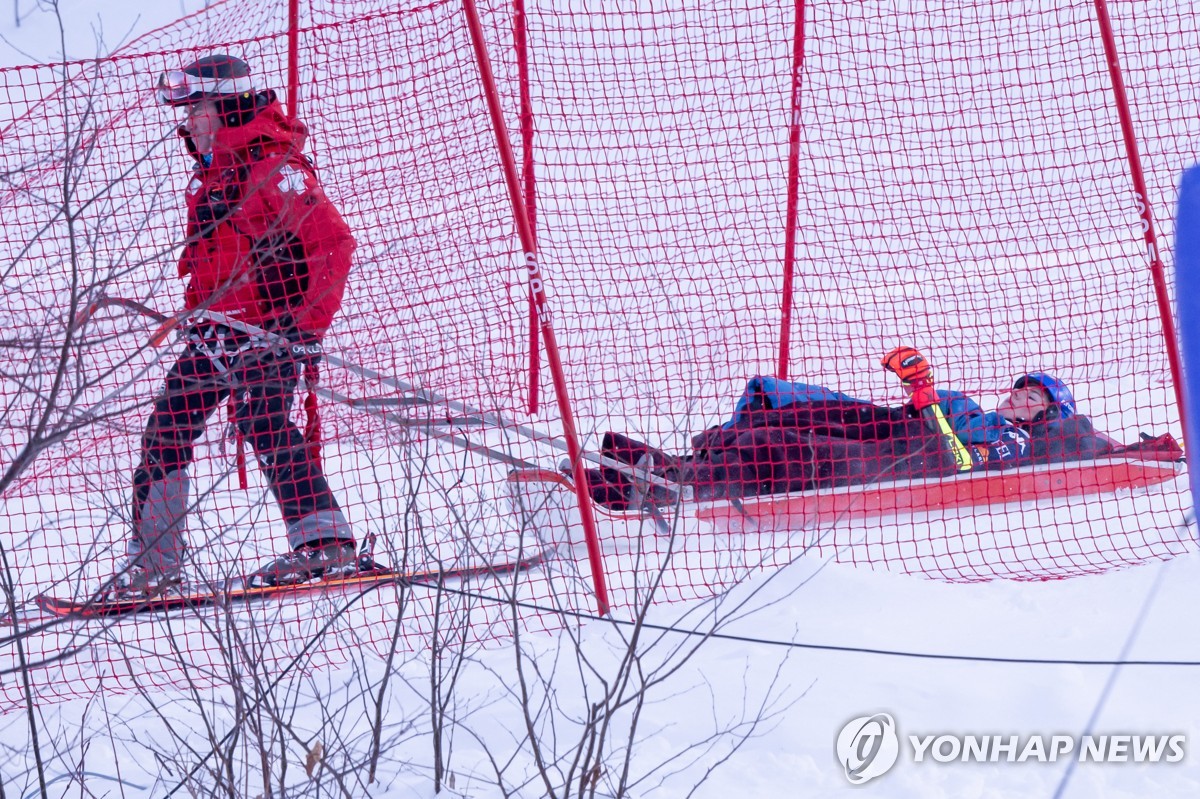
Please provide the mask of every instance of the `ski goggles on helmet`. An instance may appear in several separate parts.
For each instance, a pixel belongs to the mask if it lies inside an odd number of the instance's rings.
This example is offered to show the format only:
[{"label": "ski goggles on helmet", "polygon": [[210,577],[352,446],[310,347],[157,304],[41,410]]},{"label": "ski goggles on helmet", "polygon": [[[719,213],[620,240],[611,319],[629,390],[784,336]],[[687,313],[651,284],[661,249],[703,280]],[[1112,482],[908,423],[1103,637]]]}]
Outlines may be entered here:
[{"label": "ski goggles on helmet", "polygon": [[218,78],[197,76],[182,70],[168,70],[160,76],[156,89],[156,97],[161,104],[174,106],[193,104],[210,97],[234,95],[254,91],[250,76]]}]

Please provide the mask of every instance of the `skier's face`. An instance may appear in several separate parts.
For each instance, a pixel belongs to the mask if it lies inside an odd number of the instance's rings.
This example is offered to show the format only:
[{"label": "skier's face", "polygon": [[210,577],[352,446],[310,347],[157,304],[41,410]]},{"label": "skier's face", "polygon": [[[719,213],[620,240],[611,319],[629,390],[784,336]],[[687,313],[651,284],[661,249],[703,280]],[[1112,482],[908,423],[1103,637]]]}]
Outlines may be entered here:
[{"label": "skier's face", "polygon": [[1031,421],[1050,408],[1050,399],[1043,388],[1036,386],[1027,386],[1014,390],[997,406],[997,412],[1010,422],[1018,423]]},{"label": "skier's face", "polygon": [[221,118],[215,101],[206,99],[188,106],[187,115],[182,126],[190,135],[197,150],[202,156],[212,153],[213,140],[216,133],[222,126]]}]

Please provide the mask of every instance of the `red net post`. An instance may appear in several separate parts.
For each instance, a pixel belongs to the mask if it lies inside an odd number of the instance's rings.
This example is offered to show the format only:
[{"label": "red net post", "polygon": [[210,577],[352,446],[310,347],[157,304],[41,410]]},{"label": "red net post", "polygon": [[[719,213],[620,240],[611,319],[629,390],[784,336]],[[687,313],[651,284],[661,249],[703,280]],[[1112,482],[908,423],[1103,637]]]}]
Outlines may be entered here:
[{"label": "red net post", "polygon": [[610,610],[600,544],[588,486],[588,479],[572,411],[565,374],[553,330],[545,289],[545,281],[539,266],[531,220],[524,206],[520,182],[500,103],[477,10],[473,0],[463,0],[463,5],[499,150],[505,178],[521,243],[524,249],[530,289],[537,305],[537,313],[553,379],[579,505],[582,524],[592,570],[598,613],[605,616]]},{"label": "red net post", "polygon": [[795,263],[796,257],[796,231],[799,209],[799,161],[801,150],[801,129],[802,77],[804,50],[805,0],[796,0],[795,7],[791,103],[787,181],[787,200],[783,257],[779,358],[776,373],[780,379],[787,379],[791,337]]},{"label": "red net post", "polygon": [[[529,80],[529,55],[528,28],[524,0],[514,0],[513,43],[516,53],[520,99],[519,123],[522,147],[522,164],[521,177],[523,182],[525,207],[536,247],[536,209],[535,136],[534,117]],[[540,347],[536,300],[531,291],[529,299],[529,351],[530,355],[528,399],[528,412],[532,415],[538,414],[539,398]]]},{"label": "red net post", "polygon": [[294,120],[299,114],[299,27],[300,23],[299,0],[288,0],[288,75],[287,79],[288,91],[288,108],[289,114]]},{"label": "red net post", "polygon": [[1174,386],[1175,398],[1181,426],[1186,429],[1183,393],[1183,374],[1167,281],[1155,230],[1151,201],[1141,161],[1137,138],[1120,62],[1120,57],[1106,0],[1095,0],[1098,25],[1111,81],[1114,103],[1117,110],[1137,206],[1154,288],[1155,299],[1162,325],[1165,350]]}]

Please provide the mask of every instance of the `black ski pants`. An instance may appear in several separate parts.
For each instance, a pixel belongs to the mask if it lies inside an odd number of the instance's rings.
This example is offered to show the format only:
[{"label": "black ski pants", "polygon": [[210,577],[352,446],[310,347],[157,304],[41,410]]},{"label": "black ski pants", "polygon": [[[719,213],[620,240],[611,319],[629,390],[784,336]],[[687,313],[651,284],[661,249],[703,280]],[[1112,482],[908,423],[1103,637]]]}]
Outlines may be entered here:
[{"label": "black ski pants", "polygon": [[288,526],[318,511],[338,511],[338,507],[313,449],[290,418],[297,382],[305,363],[284,347],[212,355],[202,342],[193,339],[169,372],[144,431],[140,464],[133,475],[133,521],[135,530],[139,529],[143,508],[153,486],[192,464],[195,443],[203,435],[209,417],[234,392],[236,424],[250,443]]}]

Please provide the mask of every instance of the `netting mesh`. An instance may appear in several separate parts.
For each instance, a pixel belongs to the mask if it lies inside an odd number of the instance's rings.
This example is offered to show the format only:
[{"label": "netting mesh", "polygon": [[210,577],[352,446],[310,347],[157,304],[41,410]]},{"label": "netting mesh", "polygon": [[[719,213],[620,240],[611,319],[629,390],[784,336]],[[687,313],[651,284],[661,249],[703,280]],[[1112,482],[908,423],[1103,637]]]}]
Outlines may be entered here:
[{"label": "netting mesh", "polygon": [[[991,409],[1019,375],[1039,369],[1064,379],[1095,426],[1122,443],[1180,428],[1123,140],[1092,2],[807,2],[801,90],[796,271],[788,376],[886,405],[904,400],[878,359],[898,343],[922,348],[941,386],[962,390]],[[554,468],[558,452],[477,420],[487,411],[558,433],[554,396],[544,397],[538,419],[528,418],[529,308],[523,258],[461,3],[346,3],[309,8],[300,37],[300,107],[321,181],[357,238],[356,268],[325,347],[339,361],[322,370],[324,461],[336,495],[359,536],[374,535],[379,558],[403,568],[473,568],[556,546],[538,569],[481,581],[479,591],[579,610],[591,607],[591,579],[570,494],[551,488],[539,513],[514,513],[507,500],[509,463],[469,453],[446,440],[461,435],[525,464]],[[619,9],[526,2],[538,244],[571,402],[588,450],[610,429],[686,454],[691,436],[726,418],[748,377],[774,373],[779,356],[796,5],[787,3],[626,3]],[[89,595],[117,567],[129,526],[129,487],[147,411],[178,346],[149,347],[155,321],[113,305],[77,326],[77,313],[102,296],[128,298],[172,314],[183,290],[175,275],[190,166],[175,135],[176,114],[153,103],[153,76],[216,50],[246,58],[259,86],[286,87],[286,8],[219,3],[95,62],[2,70],[3,247],[3,492],[16,597]],[[1170,481],[1023,504],[990,503],[898,517],[760,515],[751,522],[726,506],[667,510],[674,538],[637,514],[601,514],[599,531],[616,614],[628,612],[647,589],[646,574],[665,568],[663,599],[709,597],[751,572],[814,556],[952,581],[1063,578],[1171,556],[1194,548],[1179,524],[1184,483]],[[1134,19],[1117,8],[1115,24],[1162,241],[1170,241],[1175,172],[1196,157],[1196,130],[1176,109],[1196,106],[1197,21],[1187,8],[1166,6]],[[352,650],[426,644],[441,606],[427,590],[387,587],[356,599],[353,621],[324,628],[337,603],[310,597],[256,611],[263,674],[286,667],[311,640],[303,668],[341,660]],[[241,492],[221,410],[196,451],[189,567],[198,581],[244,573],[284,546],[280,514],[256,468]],[[38,697],[161,684],[229,679],[196,618],[184,637],[162,637],[158,624],[111,624],[87,655],[56,662]],[[527,150],[517,133],[521,82],[512,7],[496,1],[481,12],[518,163]],[[477,642],[504,634],[504,607],[476,601],[457,609]],[[74,645],[73,630],[34,639],[34,660]],[[412,401],[414,387],[466,404],[467,410]],[[554,613],[526,611],[524,625],[554,626]],[[113,654],[133,645],[145,655],[136,665]]]},{"label": "netting mesh", "polygon": [[[801,79],[796,291],[788,375],[887,405],[902,400],[893,378],[878,368],[880,356],[899,343],[915,344],[931,357],[939,385],[966,392],[991,409],[1022,373],[1045,370],[1068,383],[1097,428],[1126,443],[1142,432],[1179,432],[1162,334],[1114,99],[1093,3],[926,3],[807,4],[806,44]],[[558,330],[571,342],[573,399],[594,430],[627,430],[680,451],[691,435],[726,417],[747,376],[775,372],[785,212],[793,8],[704,5],[686,12],[646,7],[616,15],[594,15],[583,9],[535,17],[532,83],[538,108],[539,202],[541,248],[555,268],[557,303],[579,312],[559,319]],[[781,549],[791,558],[809,546],[850,561],[953,580],[1054,578],[1098,571],[1190,549],[1178,525],[1179,487],[1170,482],[1131,494],[1027,506],[969,508],[898,526],[846,516]],[[1135,98],[1141,83],[1179,87],[1162,107],[1189,107],[1180,39],[1195,42],[1195,27],[1167,13],[1148,36],[1172,56],[1125,44]],[[1191,140],[1170,163],[1150,164],[1151,202],[1161,217],[1173,204],[1173,174],[1195,151]],[[1145,149],[1157,154],[1189,137],[1188,125],[1157,113]],[[780,547],[744,530],[734,545],[750,556]]]}]

